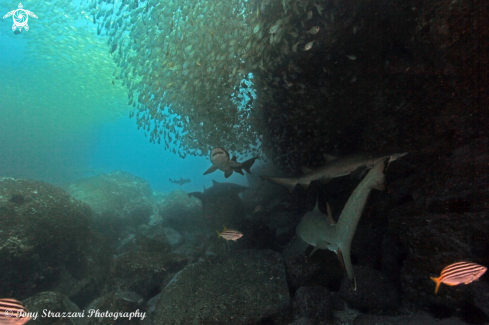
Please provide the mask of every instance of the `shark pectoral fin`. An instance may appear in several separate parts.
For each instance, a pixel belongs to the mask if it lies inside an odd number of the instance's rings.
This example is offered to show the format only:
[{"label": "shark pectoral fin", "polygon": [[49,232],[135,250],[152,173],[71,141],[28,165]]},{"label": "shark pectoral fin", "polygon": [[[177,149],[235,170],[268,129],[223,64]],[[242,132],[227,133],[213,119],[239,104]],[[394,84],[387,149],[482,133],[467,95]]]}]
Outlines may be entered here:
[{"label": "shark pectoral fin", "polygon": [[227,178],[231,176],[233,171],[231,169],[230,171],[226,171],[224,174],[225,178]]},{"label": "shark pectoral fin", "polygon": [[207,169],[203,175],[206,175],[213,172],[217,170],[217,167],[213,165],[214,166],[211,166],[208,170]]},{"label": "shark pectoral fin", "polygon": [[346,269],[347,275],[352,284],[353,290],[356,290],[356,283],[354,277],[353,266],[352,268],[350,253],[350,249],[349,245],[345,247],[344,246],[342,250],[342,246],[341,244],[338,248],[337,252],[338,258],[340,258],[340,254],[343,261],[344,268]]},{"label": "shark pectoral fin", "polygon": [[264,176],[260,176],[261,179],[270,181],[270,182],[287,188],[291,194],[294,190],[297,183],[297,179],[291,178],[284,178],[274,177]]},{"label": "shark pectoral fin", "polygon": [[363,179],[363,178],[369,170],[370,169],[365,166],[360,166],[362,167],[358,167],[357,169],[350,173],[350,176],[355,179],[359,179],[357,180]]}]

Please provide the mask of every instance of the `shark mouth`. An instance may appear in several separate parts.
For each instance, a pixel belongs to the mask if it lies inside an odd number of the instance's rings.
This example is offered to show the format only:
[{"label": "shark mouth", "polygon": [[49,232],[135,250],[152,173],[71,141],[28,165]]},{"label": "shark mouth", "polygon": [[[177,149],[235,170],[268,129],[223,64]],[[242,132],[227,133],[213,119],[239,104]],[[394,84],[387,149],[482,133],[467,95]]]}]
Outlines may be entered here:
[{"label": "shark mouth", "polygon": [[223,154],[227,156],[229,156],[229,154],[224,150],[220,148],[217,148],[213,149],[218,151],[212,152],[211,158],[212,157],[213,157],[219,154]]}]

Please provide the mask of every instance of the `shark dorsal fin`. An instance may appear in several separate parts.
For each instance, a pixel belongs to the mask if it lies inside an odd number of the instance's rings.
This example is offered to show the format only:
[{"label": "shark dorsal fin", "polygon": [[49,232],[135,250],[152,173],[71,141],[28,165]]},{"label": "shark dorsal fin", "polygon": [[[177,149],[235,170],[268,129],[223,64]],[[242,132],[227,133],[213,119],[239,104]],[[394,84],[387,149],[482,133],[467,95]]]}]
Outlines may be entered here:
[{"label": "shark dorsal fin", "polygon": [[316,200],[316,204],[314,210],[315,211],[320,211],[318,205],[318,203],[319,199]]},{"label": "shark dorsal fin", "polygon": [[220,183],[214,180],[212,180],[213,184],[214,187],[216,185]]},{"label": "shark dorsal fin", "polygon": [[333,161],[339,158],[337,157],[332,155],[326,154],[323,155],[326,161],[326,163],[332,162]]},{"label": "shark dorsal fin", "polygon": [[237,161],[237,157],[235,156],[233,156],[231,160],[233,161]]}]

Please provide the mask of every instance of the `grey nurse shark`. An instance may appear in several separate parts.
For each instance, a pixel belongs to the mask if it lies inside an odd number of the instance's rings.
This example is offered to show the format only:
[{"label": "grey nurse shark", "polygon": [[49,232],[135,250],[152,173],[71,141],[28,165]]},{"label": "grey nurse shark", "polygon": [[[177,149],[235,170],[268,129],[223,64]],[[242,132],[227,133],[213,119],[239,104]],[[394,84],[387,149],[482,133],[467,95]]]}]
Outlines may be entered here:
[{"label": "grey nurse shark", "polygon": [[237,162],[235,155],[231,160],[229,154],[225,149],[219,147],[215,148],[211,151],[210,158],[212,165],[209,169],[205,171],[204,175],[211,173],[219,169],[224,172],[225,178],[227,178],[232,175],[233,171],[239,173],[243,175],[243,169],[249,174],[251,174],[250,168],[258,157],[254,157],[243,162]]},{"label": "grey nurse shark", "polygon": [[327,162],[324,166],[314,169],[305,169],[303,176],[295,178],[287,178],[264,176],[259,176],[263,180],[268,180],[273,183],[286,187],[291,193],[298,183],[306,189],[312,181],[318,180],[324,184],[329,182],[331,179],[351,174],[361,174],[370,169],[380,161],[390,158],[390,162],[404,156],[408,153],[404,153],[382,154],[377,155],[359,154],[342,157],[338,158],[330,155],[326,155]]},{"label": "grey nurse shark", "polygon": [[[317,204],[314,210],[306,213],[297,227],[296,232],[299,238],[306,243],[315,247],[312,253],[319,249],[328,249],[336,253],[341,264],[346,270],[348,277],[352,282],[354,290],[356,290],[356,286],[350,254],[351,243],[357,226],[363,211],[365,204],[372,189],[384,190],[385,175],[384,173],[386,157],[376,163],[356,188],[349,198],[336,224],[332,220],[331,215],[327,216],[319,211]],[[308,246],[303,243],[298,243],[303,251]]]}]

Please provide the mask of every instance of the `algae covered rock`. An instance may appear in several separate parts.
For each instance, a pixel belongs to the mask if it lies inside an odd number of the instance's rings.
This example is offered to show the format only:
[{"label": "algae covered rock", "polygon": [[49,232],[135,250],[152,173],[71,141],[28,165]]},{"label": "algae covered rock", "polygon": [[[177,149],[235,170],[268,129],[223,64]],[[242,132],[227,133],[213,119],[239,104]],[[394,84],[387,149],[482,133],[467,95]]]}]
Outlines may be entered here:
[{"label": "algae covered rock", "polygon": [[107,285],[108,290],[126,290],[135,292],[146,298],[161,290],[166,278],[173,273],[180,271],[187,263],[187,257],[167,252],[129,252],[116,258],[110,272],[110,274]]},{"label": "algae covered rock", "polygon": [[[14,296],[21,299],[42,291],[51,290],[57,286],[61,292],[71,295],[84,294],[93,295],[105,277],[109,266],[108,252],[103,242],[89,230],[92,213],[90,207],[72,197],[63,190],[55,186],[42,182],[9,178],[0,178],[0,261],[0,282],[0,297],[9,297]],[[72,290],[76,285],[78,290]]]},{"label": "algae covered rock", "polygon": [[244,250],[235,252],[230,257],[205,261],[189,265],[176,275],[163,291],[155,312],[154,322],[158,324],[169,324],[173,325],[184,324],[256,324],[263,320],[275,321],[279,324],[284,324],[291,320],[287,316],[290,299],[282,259],[279,253],[268,250]]},{"label": "algae covered rock", "polygon": [[122,227],[136,227],[143,223],[148,222],[153,210],[152,206],[153,194],[150,185],[146,180],[123,171],[115,171],[115,172],[82,179],[69,186],[68,191],[74,197],[88,204],[95,213],[94,217],[95,225],[102,233],[113,235],[118,233]]}]

